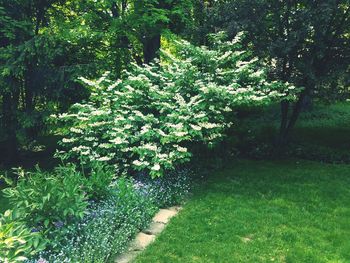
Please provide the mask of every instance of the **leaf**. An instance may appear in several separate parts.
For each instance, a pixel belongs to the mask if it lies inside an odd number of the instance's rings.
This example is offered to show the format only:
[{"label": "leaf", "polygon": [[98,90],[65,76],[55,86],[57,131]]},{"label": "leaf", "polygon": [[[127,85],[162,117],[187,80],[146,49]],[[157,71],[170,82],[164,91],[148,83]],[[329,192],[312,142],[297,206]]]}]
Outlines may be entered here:
[{"label": "leaf", "polygon": [[23,256],[20,256],[16,257],[16,260],[19,261],[23,261],[27,260],[27,258]]},{"label": "leaf", "polygon": [[37,248],[39,243],[39,238],[35,238],[33,242],[34,249],[35,248]]},{"label": "leaf", "polygon": [[48,226],[50,222],[49,218],[48,220],[47,218],[44,222],[44,226],[47,227],[48,227]]}]

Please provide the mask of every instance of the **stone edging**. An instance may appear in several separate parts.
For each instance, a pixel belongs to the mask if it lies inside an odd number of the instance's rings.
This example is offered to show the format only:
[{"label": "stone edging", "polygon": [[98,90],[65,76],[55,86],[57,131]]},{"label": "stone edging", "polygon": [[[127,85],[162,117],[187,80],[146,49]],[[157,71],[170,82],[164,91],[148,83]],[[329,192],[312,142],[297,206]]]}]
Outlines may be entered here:
[{"label": "stone edging", "polygon": [[165,209],[160,209],[158,213],[153,218],[151,223],[148,228],[137,234],[135,238],[131,243],[128,250],[124,253],[120,255],[115,259],[114,263],[129,263],[133,261],[136,257],[139,254],[150,244],[155,240],[156,236],[162,232],[168,223],[170,219],[176,215],[183,207],[175,206]]}]

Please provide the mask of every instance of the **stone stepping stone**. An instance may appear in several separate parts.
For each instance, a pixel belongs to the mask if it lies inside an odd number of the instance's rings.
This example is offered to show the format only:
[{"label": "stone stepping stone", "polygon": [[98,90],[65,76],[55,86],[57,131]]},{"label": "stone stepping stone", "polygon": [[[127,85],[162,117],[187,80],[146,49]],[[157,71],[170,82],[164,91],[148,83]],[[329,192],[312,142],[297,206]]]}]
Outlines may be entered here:
[{"label": "stone stepping stone", "polygon": [[116,258],[115,263],[128,263],[133,261],[141,251],[130,251],[132,252],[125,253],[121,255]]},{"label": "stone stepping stone", "polygon": [[148,228],[143,231],[146,234],[153,235],[157,235],[161,233],[164,229],[166,225],[163,223],[156,222],[152,222],[149,226]]},{"label": "stone stepping stone", "polygon": [[138,233],[135,239],[131,244],[129,251],[139,251],[143,250],[150,244],[155,240],[155,235],[146,234],[142,232]]},{"label": "stone stepping stone", "polygon": [[160,210],[155,216],[153,219],[153,222],[156,222],[166,224],[168,223],[170,219],[178,213],[178,211],[171,210],[167,209],[160,209]]},{"label": "stone stepping stone", "polygon": [[163,231],[170,219],[178,213],[183,207],[178,206],[174,206],[167,209],[160,209],[158,213],[154,217],[149,227],[142,232],[138,233],[135,239],[131,243],[128,250],[124,253],[120,255],[115,259],[114,263],[128,263],[133,262],[139,253],[155,240],[156,236]]},{"label": "stone stepping stone", "polygon": [[178,206],[172,206],[174,207],[170,207],[166,209],[177,212],[181,211],[183,208],[184,207]]}]

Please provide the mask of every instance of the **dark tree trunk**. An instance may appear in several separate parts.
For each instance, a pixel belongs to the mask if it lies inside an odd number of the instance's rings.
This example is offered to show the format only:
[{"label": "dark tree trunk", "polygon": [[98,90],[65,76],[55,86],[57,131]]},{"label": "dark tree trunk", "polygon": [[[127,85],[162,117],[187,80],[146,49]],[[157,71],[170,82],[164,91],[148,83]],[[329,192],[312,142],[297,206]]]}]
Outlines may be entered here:
[{"label": "dark tree trunk", "polygon": [[4,129],[6,138],[5,143],[5,150],[3,154],[4,160],[6,164],[10,165],[15,164],[17,160],[19,155],[18,142],[16,132],[18,124],[17,121],[17,110],[19,95],[19,93],[15,92],[13,94],[9,93],[5,93],[3,96],[2,110],[3,114],[2,122],[2,126]]},{"label": "dark tree trunk", "polygon": [[121,5],[122,12],[121,10],[123,17],[125,13],[128,5],[128,0],[123,0],[122,3],[122,7]]},{"label": "dark tree trunk", "polygon": [[143,42],[143,50],[144,62],[145,64],[149,64],[150,62],[156,58],[159,58],[159,52],[161,45],[161,37],[160,33],[152,36],[145,36],[145,38]]},{"label": "dark tree trunk", "polygon": [[[31,71],[32,70],[29,70],[26,75],[25,85],[24,90],[25,88],[25,112],[29,115],[33,113],[34,109],[34,98],[33,87],[30,79],[33,75]],[[30,65],[29,67],[31,67]]]},{"label": "dark tree trunk", "polygon": [[[24,112],[28,118],[32,118],[35,112],[35,91],[34,93],[35,85],[35,81],[38,69],[37,64],[38,59],[37,56],[34,56],[31,62],[27,63],[26,65],[26,69],[24,79],[24,103],[25,109],[24,107]],[[30,127],[26,127],[25,130],[26,135],[28,139],[33,140],[37,137],[39,132],[39,127],[35,120],[34,121]]]},{"label": "dark tree trunk", "polygon": [[290,131],[293,129],[300,114],[300,113],[302,110],[303,103],[305,98],[308,93],[308,91],[306,88],[300,95],[299,99],[298,100],[294,106],[294,108],[291,116],[287,127],[286,136],[289,136]]},{"label": "dark tree trunk", "polygon": [[294,104],[293,109],[290,116],[288,116],[289,106],[289,102],[285,101],[281,101],[281,122],[279,135],[277,139],[277,146],[280,147],[284,147],[288,142],[288,138],[289,140],[290,133],[294,127],[301,112],[302,111],[305,98],[309,95],[309,90],[307,87],[300,95],[296,103]]},{"label": "dark tree trunk", "polygon": [[289,101],[285,100],[284,99],[281,103],[281,118],[280,129],[279,134],[277,138],[277,145],[279,145],[280,146],[285,144],[286,135],[288,122],[289,103]]},{"label": "dark tree trunk", "polygon": [[203,0],[196,1],[196,2],[194,10],[195,21],[197,21],[197,32],[194,32],[193,38],[195,35],[197,39],[196,39],[199,45],[205,45],[206,43],[206,33],[203,27],[206,23],[206,9],[205,2],[204,0]]}]

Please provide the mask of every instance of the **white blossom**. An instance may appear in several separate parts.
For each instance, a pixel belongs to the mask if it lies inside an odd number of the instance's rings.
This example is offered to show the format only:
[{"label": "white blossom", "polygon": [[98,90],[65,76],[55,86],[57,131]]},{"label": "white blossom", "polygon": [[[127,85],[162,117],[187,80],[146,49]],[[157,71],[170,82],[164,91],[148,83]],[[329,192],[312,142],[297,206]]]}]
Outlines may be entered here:
[{"label": "white blossom", "polygon": [[151,169],[151,170],[158,171],[159,171],[161,167],[160,166],[157,162]]}]

